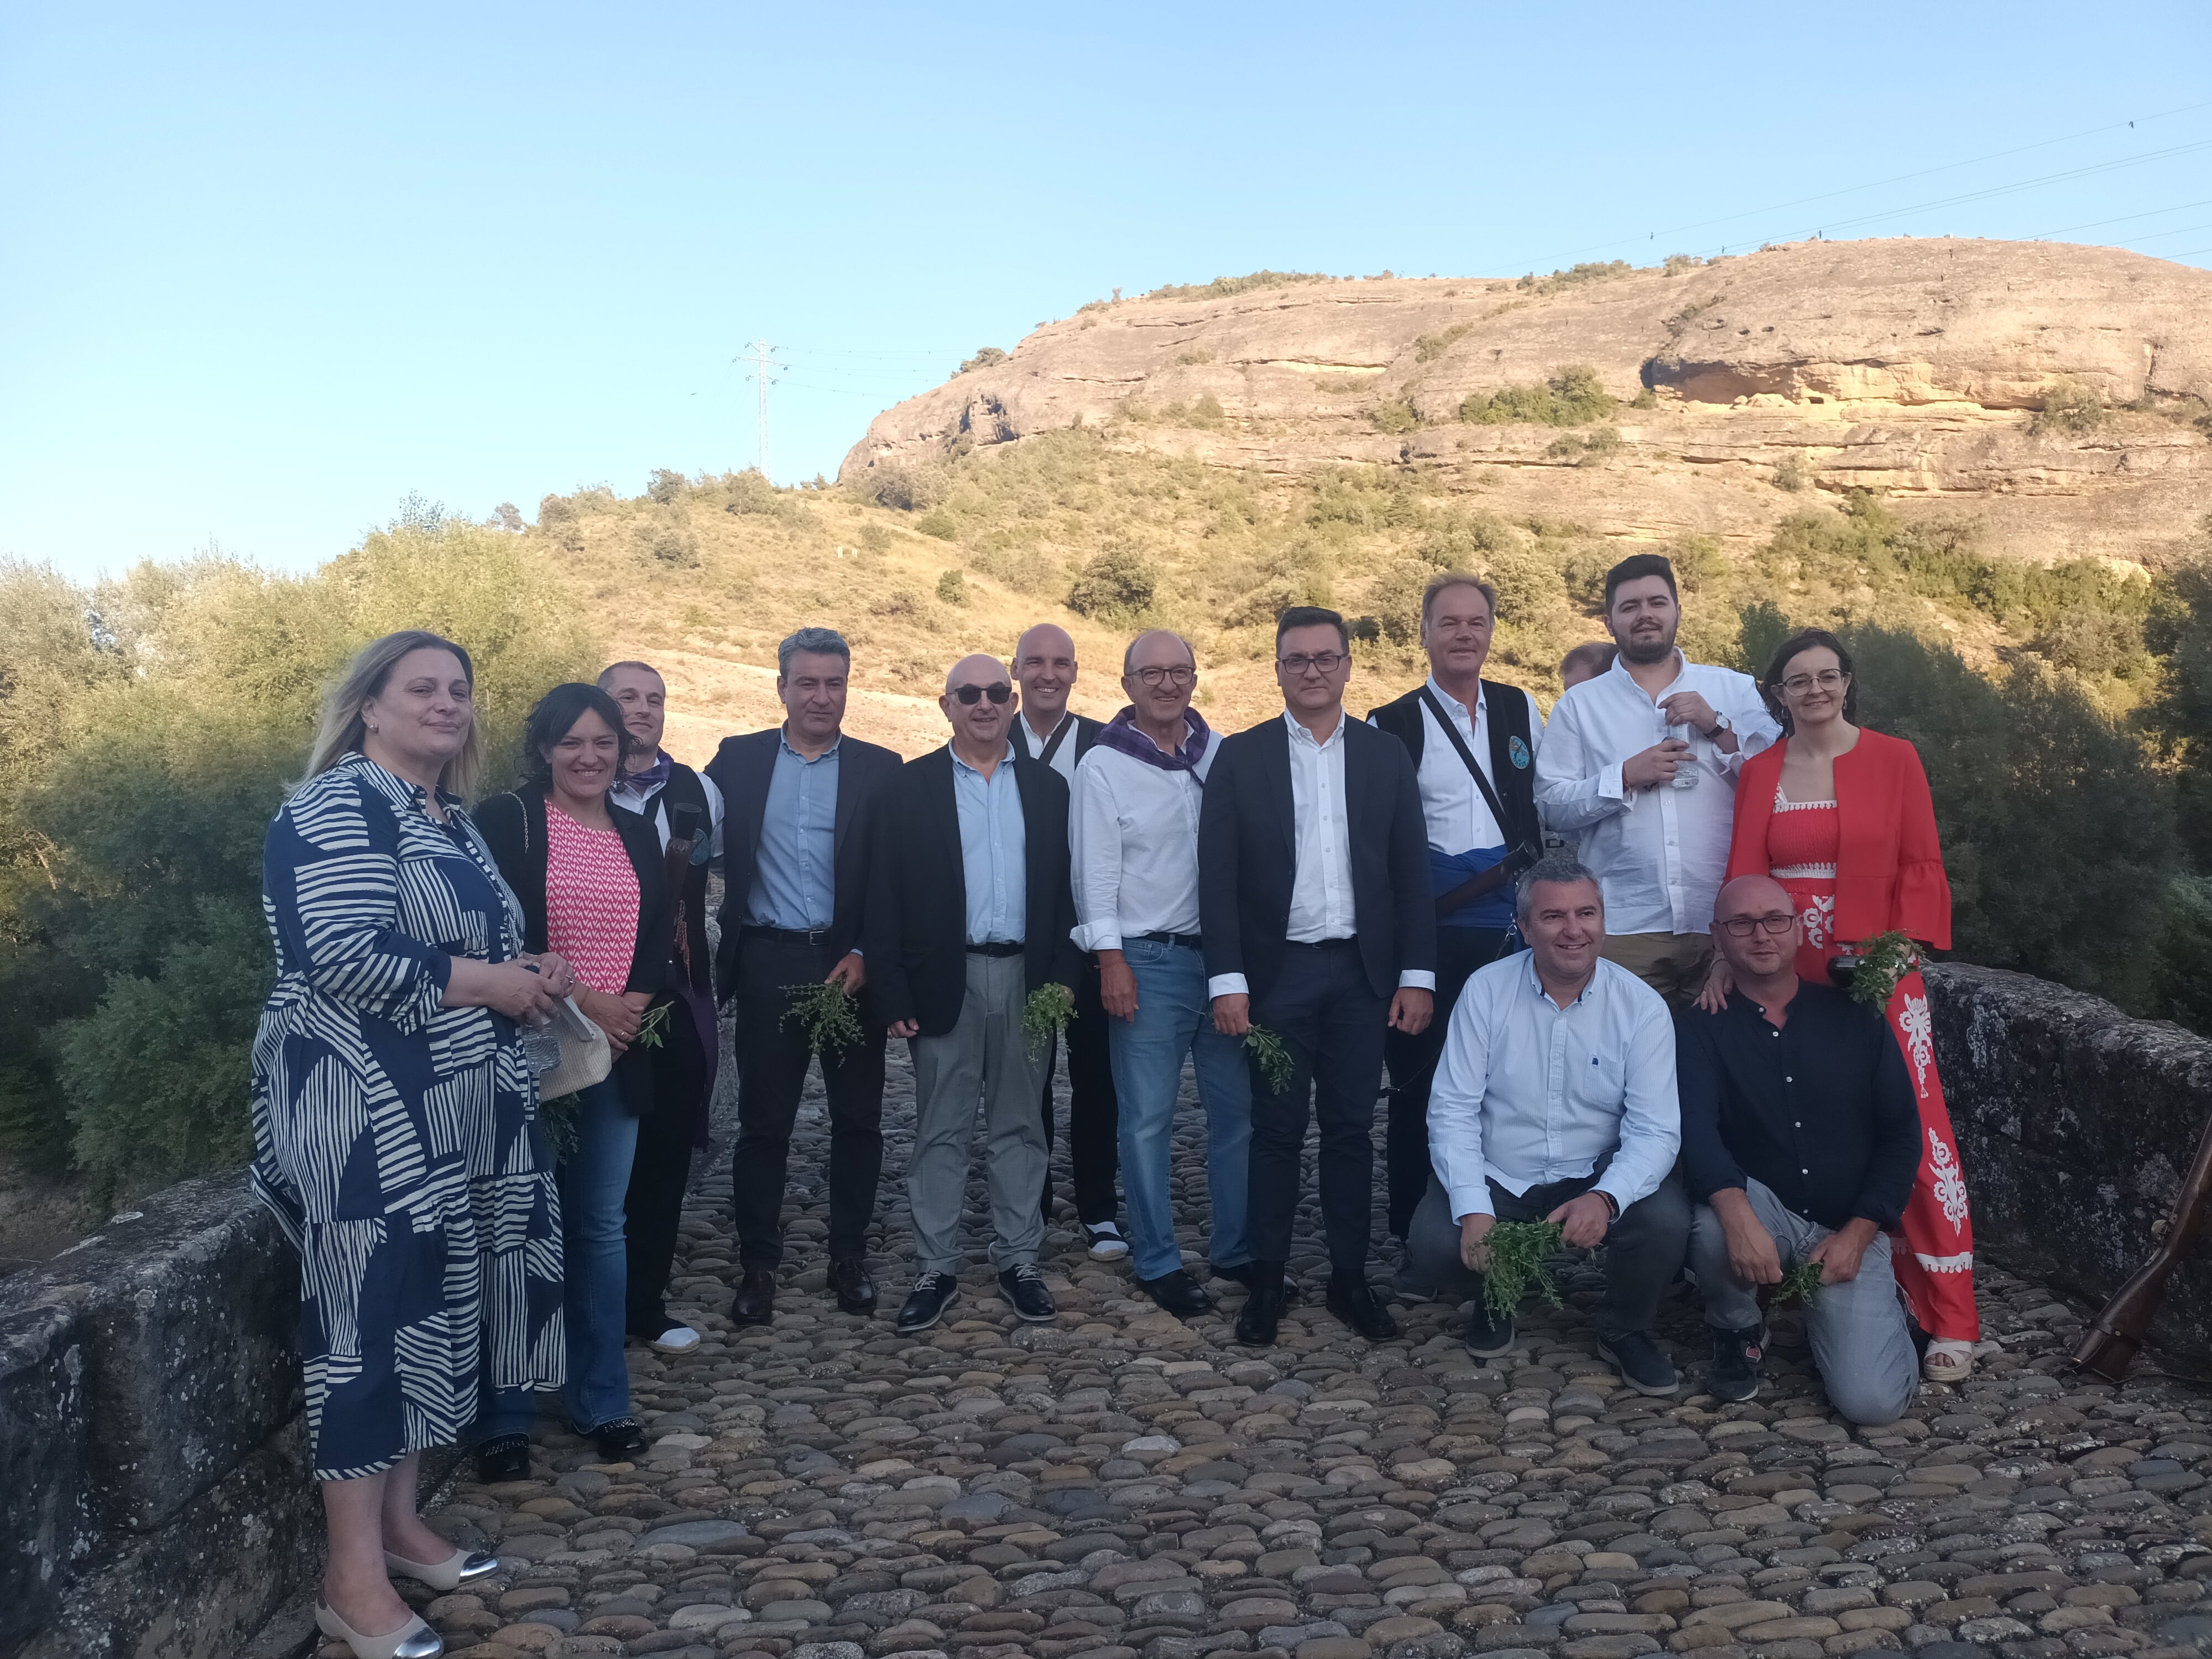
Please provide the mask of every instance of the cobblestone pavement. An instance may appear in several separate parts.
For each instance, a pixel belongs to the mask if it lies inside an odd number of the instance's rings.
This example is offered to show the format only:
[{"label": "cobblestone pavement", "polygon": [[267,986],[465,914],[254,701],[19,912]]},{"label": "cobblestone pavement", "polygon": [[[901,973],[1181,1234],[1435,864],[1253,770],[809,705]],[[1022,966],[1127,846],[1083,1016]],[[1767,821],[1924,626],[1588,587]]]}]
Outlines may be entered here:
[{"label": "cobblestone pavement", "polygon": [[[726,1321],[735,1269],[726,1168],[709,1173],[685,1212],[675,1304],[705,1334],[702,1350],[675,1361],[631,1349],[635,1401],[654,1443],[643,1462],[607,1465],[549,1416],[540,1425],[538,1480],[484,1488],[463,1479],[433,1521],[457,1540],[497,1549],[506,1569],[476,1591],[420,1601],[452,1648],[483,1658],[616,1653],[793,1659],[1624,1659],[1660,1650],[1777,1659],[1908,1650],[1930,1659],[2193,1656],[2212,1645],[2212,1396],[2185,1383],[2085,1382],[2062,1363],[2080,1316],[2035,1285],[1986,1271],[1980,1284],[1988,1334],[2005,1346],[1962,1388],[1925,1387],[1905,1420],[1856,1431],[1830,1415],[1786,1314],[1760,1399],[1728,1407],[1698,1393],[1705,1349],[1692,1299],[1669,1302],[1660,1330],[1686,1370],[1682,1395],[1658,1401],[1626,1391],[1594,1350],[1595,1271],[1571,1272],[1566,1310],[1525,1318],[1526,1352],[1488,1367],[1465,1354],[1456,1308],[1401,1304],[1402,1339],[1370,1348],[1308,1299],[1285,1318],[1279,1347],[1252,1352],[1229,1340],[1241,1291],[1222,1282],[1218,1312],[1185,1325],[1152,1309],[1120,1265],[1091,1262],[1065,1220],[1047,1238],[1056,1325],[1021,1327],[999,1298],[977,1236],[955,1316],[919,1340],[895,1338],[890,1322],[911,1276],[902,1178],[912,1133],[911,1073],[896,1043],[877,1271],[884,1304],[872,1322],[840,1315],[824,1295],[824,1127],[816,1085],[794,1146],[790,1250],[773,1327],[736,1330]],[[1202,1263],[1203,1170],[1194,1107],[1176,1152],[1186,1258]],[[1310,1209],[1292,1269],[1317,1293],[1326,1270]]]}]

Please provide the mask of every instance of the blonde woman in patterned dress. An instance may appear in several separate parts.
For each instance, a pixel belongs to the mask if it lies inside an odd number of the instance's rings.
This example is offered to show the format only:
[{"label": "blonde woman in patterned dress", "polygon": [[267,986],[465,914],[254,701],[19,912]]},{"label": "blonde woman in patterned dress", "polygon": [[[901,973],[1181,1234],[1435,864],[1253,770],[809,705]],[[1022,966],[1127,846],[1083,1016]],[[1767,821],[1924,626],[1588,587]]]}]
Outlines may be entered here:
[{"label": "blonde woman in patterned dress", "polygon": [[424,1525],[416,1508],[421,1451],[463,1438],[483,1388],[527,1391],[561,1384],[564,1354],[558,1202],[537,1113],[536,1078],[518,1044],[517,1021],[542,1021],[573,977],[558,957],[525,955],[516,905],[461,804],[478,763],[471,666],[465,651],[435,635],[410,630],[379,640],[359,653],[330,696],[304,781],[276,817],[264,843],[264,912],[275,941],[277,973],[253,1047],[254,1187],[301,1256],[301,1337],[314,1475],[321,1481],[330,1540],[318,1626],[363,1659],[433,1659],[443,1644],[391,1586],[395,1573],[448,1590],[498,1570],[493,1558],[455,1548]]},{"label": "blonde woman in patterned dress", "polygon": [[[1825,630],[1806,630],[1783,643],[1762,684],[1784,727],[1785,739],[1746,763],[1738,785],[1728,877],[1767,873],[1790,890],[1802,923],[1796,969],[1801,977],[1826,982],[1829,958],[1883,932],[1899,931],[1925,947],[1949,948],[1952,906],[1925,771],[1911,744],[1858,726],[1850,657],[1840,640]],[[1899,979],[1886,1010],[1915,1085],[1923,1128],[1922,1164],[1901,1224],[1905,1249],[1893,1252],[1896,1276],[1917,1321],[1931,1339],[1923,1365],[1929,1380],[1958,1383],[1971,1375],[1979,1329],[1973,1291],[1972,1224],[1959,1155],[1934,1055],[1927,992],[1917,969]]]}]

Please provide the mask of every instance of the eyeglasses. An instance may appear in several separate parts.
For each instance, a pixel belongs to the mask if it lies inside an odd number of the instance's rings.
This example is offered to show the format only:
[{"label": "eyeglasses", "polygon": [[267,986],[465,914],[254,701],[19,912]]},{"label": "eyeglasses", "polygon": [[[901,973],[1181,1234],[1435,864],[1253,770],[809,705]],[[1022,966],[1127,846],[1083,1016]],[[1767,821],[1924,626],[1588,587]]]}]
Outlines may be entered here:
[{"label": "eyeglasses", "polygon": [[973,706],[987,695],[994,704],[1003,705],[1008,702],[1012,694],[1011,685],[1004,681],[984,686],[964,684],[951,688],[951,693],[962,705]]},{"label": "eyeglasses", "polygon": [[1736,917],[1722,920],[1719,925],[1730,937],[1740,939],[1750,938],[1755,930],[1762,929],[1770,935],[1779,936],[1788,933],[1796,924],[1797,917],[1785,913],[1775,913],[1758,917]]},{"label": "eyeglasses", "polygon": [[1349,659],[1346,653],[1324,652],[1310,655],[1297,653],[1279,658],[1279,668],[1286,671],[1294,677],[1302,677],[1310,671],[1317,672],[1324,676],[1332,674]]},{"label": "eyeglasses", "polygon": [[1844,683],[1850,676],[1840,671],[1832,669],[1814,673],[1792,675],[1781,683],[1784,692],[1791,696],[1802,696],[1816,686],[1824,690],[1833,690]]},{"label": "eyeglasses", "polygon": [[1179,688],[1191,684],[1195,679],[1195,668],[1182,665],[1169,666],[1152,665],[1134,670],[1134,676],[1145,685],[1154,688],[1166,684]]}]

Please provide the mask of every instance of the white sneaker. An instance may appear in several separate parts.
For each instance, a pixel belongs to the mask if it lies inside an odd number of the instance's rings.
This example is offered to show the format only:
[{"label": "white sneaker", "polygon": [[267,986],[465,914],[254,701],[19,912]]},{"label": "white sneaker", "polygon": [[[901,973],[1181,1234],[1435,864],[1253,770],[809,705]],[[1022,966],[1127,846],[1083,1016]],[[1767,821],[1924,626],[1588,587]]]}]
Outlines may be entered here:
[{"label": "white sneaker", "polygon": [[1089,1255],[1092,1259],[1103,1261],[1116,1260],[1129,1254],[1129,1245],[1119,1232],[1117,1225],[1113,1221],[1093,1225],[1086,1224],[1085,1228]]},{"label": "white sneaker", "polygon": [[665,1354],[679,1354],[690,1352],[698,1346],[702,1339],[695,1329],[682,1324],[672,1324],[658,1336],[648,1340],[648,1346],[654,1352]]}]

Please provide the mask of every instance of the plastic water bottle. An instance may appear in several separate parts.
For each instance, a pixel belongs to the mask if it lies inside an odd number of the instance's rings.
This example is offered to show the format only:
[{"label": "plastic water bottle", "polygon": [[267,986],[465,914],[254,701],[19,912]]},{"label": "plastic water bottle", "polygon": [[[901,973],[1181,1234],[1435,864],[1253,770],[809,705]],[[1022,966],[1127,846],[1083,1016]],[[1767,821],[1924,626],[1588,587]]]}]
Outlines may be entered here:
[{"label": "plastic water bottle", "polygon": [[[1683,756],[1672,781],[1672,786],[1677,789],[1688,789],[1697,787],[1698,781],[1698,769],[1692,747],[1692,752]],[[1692,743],[1693,732],[1692,726],[1686,723],[1667,726],[1667,737],[1689,744]]]}]

